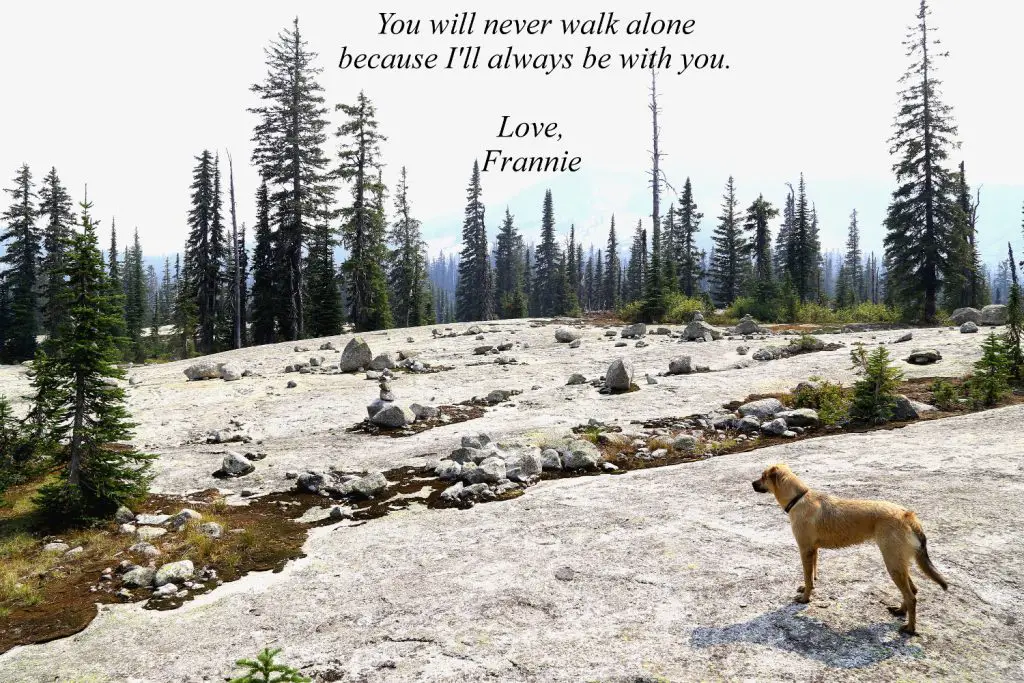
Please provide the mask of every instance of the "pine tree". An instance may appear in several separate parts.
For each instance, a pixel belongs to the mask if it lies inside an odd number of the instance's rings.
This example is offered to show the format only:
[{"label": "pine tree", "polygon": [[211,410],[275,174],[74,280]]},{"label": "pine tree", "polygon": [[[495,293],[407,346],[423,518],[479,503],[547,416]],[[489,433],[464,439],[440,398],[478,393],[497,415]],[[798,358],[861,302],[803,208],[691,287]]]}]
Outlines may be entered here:
[{"label": "pine tree", "polygon": [[897,390],[903,375],[898,369],[890,365],[890,356],[884,346],[879,346],[868,355],[864,376],[854,385],[854,395],[850,411],[851,418],[858,421],[881,424],[891,420],[895,411],[897,400]]},{"label": "pine tree", "polygon": [[174,288],[174,283],[171,276],[170,258],[165,256],[164,266],[160,286],[161,307],[162,314],[160,321],[160,325],[164,325],[171,324],[173,319],[173,311],[175,299]]},{"label": "pine tree", "polygon": [[674,205],[670,204],[665,216],[661,239],[661,259],[663,266],[663,281],[666,294],[679,291],[679,273],[677,263],[677,249],[675,245],[676,235],[676,229],[675,225],[676,213]]},{"label": "pine tree", "polygon": [[188,281],[188,273],[189,267],[187,253],[184,272],[181,266],[181,257],[176,255],[174,283],[174,319],[175,335],[178,339],[178,353],[181,358],[189,358],[195,350],[195,342],[197,310],[196,299],[192,292],[192,288]]},{"label": "pine tree", "polygon": [[75,219],[73,212],[71,197],[61,183],[54,167],[44,179],[39,192],[39,217],[44,220],[42,241],[45,252],[41,265],[43,306],[43,327],[48,335],[52,338],[63,322],[67,313],[60,308],[64,256],[69,246]]},{"label": "pine tree", "polygon": [[391,230],[390,241],[393,246],[390,256],[389,280],[392,296],[394,318],[399,326],[408,327],[428,324],[430,306],[426,305],[430,293],[426,285],[426,245],[422,238],[420,221],[413,217],[408,195],[407,171],[403,165],[395,196],[395,219]]},{"label": "pine tree", "polygon": [[801,172],[797,195],[794,200],[792,222],[785,251],[786,257],[786,269],[790,274],[794,287],[801,302],[805,302],[814,298],[818,287],[818,273],[817,269],[818,251],[815,234],[815,213],[808,205],[804,176]]},{"label": "pine tree", "polygon": [[977,407],[992,407],[1010,391],[1011,370],[1007,347],[1004,339],[991,332],[982,344],[982,356],[974,365],[974,372],[967,382],[967,386],[970,397]]},{"label": "pine tree", "polygon": [[337,280],[334,256],[335,239],[329,223],[322,219],[313,229],[308,239],[308,253],[305,266],[306,280],[308,291],[308,319],[305,325],[306,333],[312,337],[321,337],[340,334],[343,320],[343,308],[341,295]]},{"label": "pine tree", "polygon": [[250,87],[262,99],[261,106],[248,110],[258,115],[259,121],[254,130],[252,160],[270,189],[269,204],[279,208],[275,218],[281,270],[282,334],[291,341],[304,336],[303,324],[306,317],[303,299],[304,282],[302,268],[302,256],[305,239],[315,223],[324,218],[316,213],[333,204],[333,190],[323,145],[326,141],[327,112],[321,88],[316,79],[321,70],[313,65],[317,54],[309,50],[300,33],[297,17],[292,27],[280,33],[265,51],[267,74],[264,81]]},{"label": "pine tree", "polygon": [[607,299],[605,297],[606,293],[605,276],[603,260],[603,251],[599,248],[596,252],[596,261],[594,269],[594,281],[591,308],[591,310],[606,310],[609,306]]},{"label": "pine tree", "polygon": [[458,279],[456,291],[456,318],[461,321],[486,320],[493,318],[493,278],[491,273],[485,224],[485,208],[480,199],[482,194],[478,161],[474,161],[470,183],[467,189],[467,203],[462,234],[462,250],[458,267]]},{"label": "pine tree", "polygon": [[578,276],[579,270],[579,264],[577,258],[577,246],[575,236],[575,227],[572,223],[570,226],[570,234],[566,254],[566,266],[567,306],[563,309],[563,313],[568,314],[572,311],[579,311],[580,307],[579,284]]},{"label": "pine tree", "polygon": [[623,298],[625,302],[630,303],[639,300],[642,294],[643,286],[648,265],[647,233],[642,226],[642,222],[638,220],[631,245],[628,263],[626,263],[623,287]]},{"label": "pine tree", "polygon": [[734,180],[731,175],[727,181],[719,223],[714,232],[713,241],[715,248],[715,257],[711,265],[712,279],[714,283],[716,302],[726,306],[732,303],[739,295],[744,273],[744,265],[748,250],[742,236],[739,215],[737,211],[738,203],[735,192]]},{"label": "pine tree", "polygon": [[231,221],[231,230],[230,243],[227,253],[230,264],[229,279],[231,322],[231,348],[239,348],[243,346],[244,327],[245,296],[243,292],[243,283],[246,277],[246,268],[244,246],[244,224],[241,237],[238,230],[232,156],[228,152],[229,170],[229,205]]},{"label": "pine tree", "polygon": [[146,295],[145,278],[143,266],[143,254],[137,228],[134,233],[133,247],[127,252],[128,256],[125,260],[125,328],[130,347],[130,356],[134,362],[143,362],[145,358],[145,351],[142,344],[142,331],[145,324],[146,302]]},{"label": "pine tree", "polygon": [[535,265],[534,294],[536,301],[535,314],[541,316],[550,316],[559,315],[563,313],[558,307],[561,296],[562,282],[560,281],[559,266],[561,259],[561,252],[555,236],[555,222],[552,193],[549,188],[545,193],[542,209],[541,238],[535,254]]},{"label": "pine tree", "polygon": [[952,178],[945,164],[957,130],[952,121],[951,108],[942,102],[939,95],[940,82],[935,78],[935,61],[947,55],[933,50],[937,42],[929,35],[935,31],[927,23],[929,13],[926,0],[921,0],[916,25],[912,27],[904,43],[912,65],[900,80],[907,85],[900,94],[901,104],[896,119],[896,131],[891,139],[892,151],[900,159],[894,167],[898,187],[893,193],[886,219],[887,234],[884,242],[889,263],[887,283],[895,299],[920,312],[925,322],[935,321],[941,276],[946,264],[949,235],[953,225]]},{"label": "pine tree", "polygon": [[276,317],[275,308],[278,298],[275,271],[274,247],[270,219],[269,191],[265,180],[257,191],[257,206],[253,262],[252,313],[252,337],[254,345],[273,343],[276,338]]},{"label": "pine tree", "polygon": [[1,343],[6,361],[24,361],[32,358],[36,348],[36,338],[39,333],[39,262],[42,254],[41,237],[36,225],[37,213],[31,171],[27,165],[22,165],[15,176],[13,189],[4,190],[11,196],[11,205],[0,217],[4,227],[0,237],[0,244],[4,244],[5,252],[0,259],[0,264],[6,265],[6,270],[2,273],[6,290],[8,318],[0,332]]},{"label": "pine tree", "polygon": [[1012,245],[1008,243],[1008,260],[1011,276],[1011,281],[1007,307],[1006,353],[1010,378],[1014,384],[1019,386],[1024,380],[1024,348],[1022,348],[1022,335],[1024,335],[1024,300],[1018,278],[1015,260]]},{"label": "pine tree", "polygon": [[66,284],[62,292],[68,316],[53,345],[54,353],[43,360],[40,374],[53,383],[43,388],[41,400],[47,404],[46,412],[55,418],[48,427],[51,441],[63,445],[57,459],[60,469],[56,481],[42,487],[37,500],[53,520],[66,523],[106,517],[114,512],[119,505],[139,499],[145,494],[149,480],[149,464],[153,457],[114,443],[130,439],[132,427],[124,403],[124,390],[107,382],[124,376],[117,366],[120,342],[114,335],[121,324],[116,304],[109,298],[110,286],[104,273],[88,203],[82,203],[81,232],[73,235],[65,267]]},{"label": "pine tree", "polygon": [[696,296],[700,289],[700,282],[704,275],[699,249],[696,243],[696,235],[699,230],[703,214],[699,212],[693,198],[693,192],[689,176],[685,182],[678,209],[675,223],[676,235],[676,260],[678,264],[680,289],[688,297]]},{"label": "pine tree", "polygon": [[592,246],[585,266],[581,298],[582,300],[581,304],[584,311],[589,311],[594,310],[594,272],[595,268],[593,248]]},{"label": "pine tree", "polygon": [[199,333],[197,348],[201,354],[213,353],[217,348],[220,311],[218,304],[222,280],[221,259],[223,255],[223,245],[214,246],[219,240],[214,234],[219,218],[215,219],[216,205],[220,203],[215,198],[215,179],[216,171],[214,158],[207,149],[196,157],[197,164],[193,171],[193,181],[191,187],[191,207],[188,218],[190,230],[185,249],[185,293],[194,299]]},{"label": "pine tree", "polygon": [[977,203],[972,200],[966,179],[964,162],[960,162],[959,173],[954,174],[952,179],[956,186],[956,199],[952,209],[952,223],[949,235],[946,264],[942,273],[943,283],[942,290],[943,308],[950,311],[963,307],[980,307],[982,290],[979,286],[981,265],[980,258],[975,245],[975,221],[977,213]]},{"label": "pine tree", "polygon": [[751,284],[746,288],[758,306],[758,316],[767,319],[775,319],[774,306],[777,296],[772,267],[772,241],[769,221],[778,216],[778,210],[761,195],[747,208],[745,227],[746,232],[752,233],[750,249],[753,262],[753,272]]},{"label": "pine tree", "polygon": [[620,307],[621,271],[621,264],[618,253],[619,247],[615,230],[615,218],[612,214],[607,245],[605,264],[603,307],[616,310]]},{"label": "pine tree", "polygon": [[518,318],[527,316],[526,298],[523,285],[524,249],[523,239],[514,225],[514,218],[506,206],[506,214],[497,236],[494,254],[495,258],[495,289],[498,315],[504,318]]},{"label": "pine tree", "polygon": [[859,229],[857,212],[855,208],[851,213],[844,262],[844,266],[851,297],[855,302],[864,298],[864,275],[862,265],[863,256],[860,247]]},{"label": "pine tree", "polygon": [[352,204],[342,209],[342,242],[349,255],[342,268],[348,292],[348,319],[361,331],[391,327],[385,270],[385,228],[381,214],[380,197],[385,189],[379,179],[380,157],[379,143],[387,139],[378,132],[374,105],[361,91],[355,105],[337,105],[349,118],[337,131],[336,136],[350,140],[341,144],[339,176],[351,185]]}]

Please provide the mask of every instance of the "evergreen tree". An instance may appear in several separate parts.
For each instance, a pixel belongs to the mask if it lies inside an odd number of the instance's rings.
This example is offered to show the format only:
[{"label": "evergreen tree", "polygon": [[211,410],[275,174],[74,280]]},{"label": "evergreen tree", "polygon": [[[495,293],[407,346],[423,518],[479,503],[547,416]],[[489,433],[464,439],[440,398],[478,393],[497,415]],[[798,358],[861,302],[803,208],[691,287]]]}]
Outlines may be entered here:
[{"label": "evergreen tree", "polygon": [[407,173],[403,165],[395,197],[395,219],[389,239],[394,248],[391,252],[389,277],[393,304],[393,315],[398,325],[404,327],[425,325],[432,316],[428,305],[429,291],[427,287],[426,245],[422,238],[420,221],[413,217],[408,196]]},{"label": "evergreen tree", "polygon": [[890,356],[884,346],[879,346],[868,355],[864,376],[854,385],[854,395],[850,411],[851,418],[858,421],[881,424],[891,420],[895,411],[897,399],[897,390],[903,375],[898,369],[890,365]]},{"label": "evergreen tree", "polygon": [[655,322],[664,315],[666,308],[666,297],[667,291],[664,279],[664,267],[662,257],[662,239],[660,225],[660,220],[655,220],[652,225],[651,251],[648,266],[644,274],[643,293],[643,317],[646,322]]},{"label": "evergreen tree", "polygon": [[855,208],[851,214],[843,268],[844,267],[851,298],[855,302],[864,298],[864,277],[862,265],[862,253],[860,247],[859,229],[857,212]]},{"label": "evergreen tree", "polygon": [[174,291],[174,284],[171,275],[170,257],[165,256],[164,266],[160,286],[160,290],[161,304],[160,308],[162,313],[159,324],[164,325],[171,324],[173,319],[173,311],[175,298]]},{"label": "evergreen tree", "polygon": [[731,175],[727,181],[719,223],[714,232],[713,241],[715,248],[715,256],[711,266],[712,278],[714,283],[716,302],[726,306],[732,303],[739,295],[744,273],[744,262],[747,257],[748,249],[743,239],[733,177]]},{"label": "evergreen tree", "polygon": [[789,254],[788,250],[791,237],[795,225],[796,213],[795,193],[791,184],[787,183],[789,190],[782,212],[783,220],[776,238],[776,244],[774,253],[773,270],[777,278],[782,278],[784,272],[789,272]]},{"label": "evergreen tree", "polygon": [[505,217],[497,235],[495,250],[495,288],[498,314],[504,318],[518,318],[527,316],[527,303],[523,280],[524,256],[525,250],[522,237],[515,227],[513,218],[507,206]]},{"label": "evergreen tree", "polygon": [[787,262],[786,268],[790,275],[795,289],[801,302],[805,302],[814,298],[818,287],[818,273],[817,269],[818,253],[815,234],[815,214],[808,204],[804,177],[801,172],[798,192],[794,200],[793,223],[788,233],[788,243],[785,250]]},{"label": "evergreen tree", "polygon": [[677,264],[677,249],[675,245],[676,235],[676,229],[675,225],[676,213],[675,206],[671,203],[665,215],[664,224],[661,236],[661,247],[660,254],[663,265],[663,281],[666,294],[679,291],[679,274]]},{"label": "evergreen tree", "polygon": [[329,224],[325,218],[314,227],[308,239],[308,253],[305,266],[308,292],[308,319],[305,325],[306,333],[312,337],[320,337],[340,334],[343,320],[343,309],[341,295],[337,280],[334,256],[335,239]]},{"label": "evergreen tree", "polygon": [[41,375],[52,382],[46,386],[36,385],[47,411],[53,418],[48,430],[53,443],[62,444],[57,460],[60,467],[57,480],[40,489],[38,501],[52,519],[65,523],[105,517],[113,513],[119,505],[141,498],[146,492],[149,479],[149,463],[153,457],[114,443],[130,439],[132,427],[124,403],[124,390],[107,382],[124,376],[117,366],[120,342],[114,335],[121,324],[116,304],[109,297],[110,285],[106,280],[87,203],[82,203],[81,232],[73,235],[65,266],[66,285],[62,291],[68,316],[53,345],[53,356],[43,357]]},{"label": "evergreen tree", "polygon": [[[292,27],[280,33],[265,51],[267,74],[264,81],[250,87],[261,98],[262,105],[248,110],[260,117],[252,138],[254,145],[252,159],[270,188],[269,203],[279,208],[275,218],[281,272],[282,332],[290,341],[304,337],[304,319],[302,254],[305,239],[315,223],[325,218],[316,212],[332,205],[333,190],[323,145],[326,141],[327,112],[321,88],[316,79],[321,70],[313,65],[317,55],[309,50],[300,33],[298,17]],[[351,179],[346,170],[350,167],[343,154],[342,178]],[[358,321],[365,324],[367,317],[361,312]],[[367,283],[360,277],[357,286],[362,287]]]},{"label": "evergreen tree", "polygon": [[974,372],[967,382],[967,386],[970,397],[977,407],[992,407],[1010,391],[1009,381],[1011,377],[1010,361],[1004,339],[991,332],[982,344],[982,356],[974,365]]},{"label": "evergreen tree", "polygon": [[676,261],[678,265],[680,290],[688,297],[696,296],[700,289],[700,282],[704,275],[699,249],[696,243],[696,234],[699,230],[703,214],[699,212],[693,198],[693,192],[689,176],[684,185],[675,223],[675,233]]},{"label": "evergreen tree", "polygon": [[591,310],[606,310],[609,306],[605,296],[606,291],[604,267],[603,262],[603,251],[599,248],[596,252],[596,261],[594,269],[594,282],[591,302]]},{"label": "evergreen tree", "polygon": [[238,309],[238,342],[242,347],[249,344],[249,317],[248,313],[249,291],[248,281],[249,271],[249,256],[246,243],[246,226],[244,221],[238,231],[238,241],[235,250],[238,256],[238,270],[237,274],[238,280],[238,293],[236,298]]},{"label": "evergreen tree", "polygon": [[641,298],[648,265],[647,235],[642,226],[642,222],[638,220],[631,246],[629,260],[626,267],[623,298],[628,304]]},{"label": "evergreen tree", "polygon": [[579,282],[578,278],[579,268],[579,264],[577,258],[577,246],[575,236],[575,226],[571,223],[569,241],[567,246],[566,259],[566,265],[567,307],[562,311],[565,313],[572,311],[577,311],[580,309],[579,296]]},{"label": "evergreen tree", "polygon": [[774,306],[777,296],[772,267],[772,242],[769,221],[778,216],[779,211],[760,195],[747,209],[745,227],[746,232],[752,233],[750,249],[753,261],[753,276],[748,290],[758,306],[758,316],[764,319],[775,319]]},{"label": "evergreen tree", "polygon": [[276,338],[276,316],[275,309],[278,299],[275,271],[274,246],[270,218],[269,190],[265,180],[257,191],[257,206],[253,262],[252,311],[252,337],[254,345],[273,343]]},{"label": "evergreen tree", "polygon": [[533,270],[531,260],[532,247],[524,249],[523,282],[523,291],[525,296],[527,311],[527,316],[536,312],[535,303]]},{"label": "evergreen tree", "polygon": [[951,108],[941,101],[939,93],[940,82],[935,78],[936,60],[946,55],[933,49],[937,42],[930,34],[935,32],[927,23],[929,13],[926,0],[921,0],[917,16],[918,22],[911,30],[904,43],[912,65],[900,80],[907,86],[900,92],[901,103],[891,141],[893,154],[900,158],[894,169],[898,186],[893,193],[886,219],[887,234],[884,241],[888,259],[887,284],[895,299],[920,312],[924,321],[931,322],[935,320],[941,275],[946,266],[949,236],[953,225],[952,178],[945,164],[957,130],[952,121]]},{"label": "evergreen tree", "polygon": [[621,274],[621,264],[618,253],[619,247],[615,231],[615,218],[612,214],[605,261],[603,308],[618,309],[620,304]]},{"label": "evergreen tree", "polygon": [[478,161],[474,161],[470,183],[467,189],[467,200],[462,235],[462,250],[458,267],[458,279],[456,291],[456,319],[462,321],[488,320],[493,318],[493,284],[485,225],[485,208],[481,200],[482,191]]},{"label": "evergreen tree", "polygon": [[125,327],[130,347],[130,354],[134,362],[143,362],[145,358],[145,351],[142,344],[142,331],[145,324],[146,304],[146,293],[145,278],[143,266],[143,254],[137,228],[135,229],[133,247],[127,252],[128,256],[125,260]]},{"label": "evergreen tree", "polygon": [[54,167],[44,179],[39,192],[39,216],[44,220],[42,241],[45,254],[41,264],[42,275],[43,315],[43,327],[48,335],[52,338],[63,323],[67,313],[60,309],[64,256],[69,246],[75,220],[73,212],[71,197],[61,183]]},{"label": "evergreen tree", "polygon": [[380,163],[379,143],[387,139],[378,132],[374,105],[361,91],[355,105],[337,105],[349,118],[337,131],[337,136],[349,139],[341,144],[339,176],[351,185],[352,204],[342,209],[342,242],[349,255],[342,268],[348,296],[348,319],[355,324],[357,330],[370,330],[390,327],[392,323],[387,292],[387,282],[384,268],[386,261],[385,226],[382,214],[384,187],[379,175]]},{"label": "evergreen tree", "polygon": [[215,177],[216,171],[214,158],[208,150],[204,150],[196,159],[191,188],[191,208],[188,215],[188,222],[190,230],[185,249],[185,280],[183,288],[185,295],[194,299],[199,331],[197,350],[203,354],[213,353],[217,348],[220,311],[218,304],[222,280],[221,259],[223,255],[223,245],[213,246],[220,239],[214,236],[219,218],[214,215],[219,201],[215,199]]},{"label": "evergreen tree", "polygon": [[1015,385],[1021,385],[1024,380],[1024,348],[1022,348],[1022,335],[1024,335],[1024,300],[1017,274],[1016,264],[1012,247],[1008,242],[1008,261],[1011,273],[1011,281],[1007,307],[1006,353],[1010,378]]},{"label": "evergreen tree", "polygon": [[39,318],[39,264],[42,252],[41,237],[36,225],[37,213],[35,202],[36,196],[30,168],[23,164],[15,175],[13,188],[4,190],[11,198],[11,205],[0,217],[3,226],[0,239],[5,251],[0,261],[7,268],[2,274],[6,290],[7,308],[5,324],[0,330],[0,344],[6,361],[24,361],[32,358],[36,348],[36,338],[40,331]]},{"label": "evergreen tree", "polygon": [[535,254],[535,263],[534,294],[536,301],[535,315],[550,316],[559,315],[563,313],[559,308],[559,301],[562,297],[562,283],[559,270],[559,264],[561,260],[561,252],[555,236],[555,223],[552,193],[547,189],[543,202],[541,226],[541,238]]},{"label": "evergreen tree", "polygon": [[593,310],[594,300],[594,270],[595,266],[593,249],[591,248],[586,264],[584,272],[583,284],[581,298],[581,305],[584,311],[588,311]]},{"label": "evergreen tree", "polygon": [[174,309],[174,318],[175,334],[178,339],[178,352],[181,358],[189,358],[195,350],[195,336],[196,332],[197,304],[188,280],[189,262],[186,254],[186,260],[185,271],[182,270],[180,256],[176,256],[174,280],[175,284],[174,291],[175,300]]},{"label": "evergreen tree", "polygon": [[952,209],[952,221],[948,243],[946,264],[942,273],[943,283],[943,307],[950,311],[963,307],[980,307],[982,290],[979,286],[981,265],[980,259],[975,243],[976,232],[974,224],[978,205],[971,199],[970,192],[966,179],[964,163],[962,161],[958,172],[952,178],[956,186],[956,199]]}]

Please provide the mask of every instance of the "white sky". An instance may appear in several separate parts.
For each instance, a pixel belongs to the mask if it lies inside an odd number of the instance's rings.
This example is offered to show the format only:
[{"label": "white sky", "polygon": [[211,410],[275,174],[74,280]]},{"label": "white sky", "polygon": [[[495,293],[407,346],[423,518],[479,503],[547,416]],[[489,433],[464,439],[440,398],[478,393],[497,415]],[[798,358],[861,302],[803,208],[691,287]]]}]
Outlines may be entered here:
[{"label": "white sky", "polygon": [[[615,212],[623,244],[638,219],[650,213],[648,73],[616,70],[560,73],[481,71],[398,72],[339,70],[336,65],[343,45],[354,51],[446,51],[450,45],[481,45],[485,54],[513,45],[520,52],[574,52],[579,60],[587,44],[607,53],[668,45],[673,52],[724,52],[729,71],[660,75],[665,171],[678,190],[691,175],[702,211],[704,240],[713,227],[726,177],[734,174],[742,208],[762,192],[778,206],[802,170],[818,208],[826,248],[843,246],[850,209],[859,209],[866,250],[880,249],[884,211],[893,183],[887,141],[896,109],[897,80],[906,67],[901,40],[917,9],[917,0],[868,0],[845,4],[810,0],[574,3],[534,2],[491,4],[478,15],[556,19],[545,37],[430,36],[428,17],[449,17],[464,7],[432,0],[381,3],[319,2],[207,2],[159,4],[128,2],[21,2],[4,7],[0,36],[4,97],[0,143],[0,181],[8,188],[17,166],[26,161],[40,179],[53,164],[78,200],[85,182],[105,230],[116,215],[122,243],[137,225],[148,256],[177,251],[183,243],[192,158],[205,147],[233,152],[241,221],[252,224],[257,173],[248,164],[253,117],[245,109],[256,102],[248,87],[264,75],[263,47],[298,14],[305,38],[319,55],[327,103],[352,102],[361,88],[374,100],[384,135],[385,182],[394,186],[400,166],[407,165],[413,206],[433,251],[457,245],[471,163],[493,147],[514,155],[571,153],[583,157],[582,171],[574,174],[487,173],[482,177],[491,238],[508,203],[528,238],[537,234],[543,190],[552,187],[560,235],[574,222],[586,241],[604,244],[609,217]],[[1004,255],[1007,238],[1019,243],[1024,181],[1024,136],[1020,132],[1021,92],[1012,77],[1024,64],[1018,30],[1024,22],[1024,2],[935,0],[932,19],[952,57],[942,67],[945,101],[954,107],[967,168],[972,187],[983,183],[979,241],[988,262]],[[562,37],[557,19],[593,16],[603,8],[624,21],[650,10],[659,16],[697,20],[692,37]],[[562,142],[498,141],[495,136],[504,113],[516,120],[557,121]],[[379,11],[424,20],[420,37],[379,37]]]}]

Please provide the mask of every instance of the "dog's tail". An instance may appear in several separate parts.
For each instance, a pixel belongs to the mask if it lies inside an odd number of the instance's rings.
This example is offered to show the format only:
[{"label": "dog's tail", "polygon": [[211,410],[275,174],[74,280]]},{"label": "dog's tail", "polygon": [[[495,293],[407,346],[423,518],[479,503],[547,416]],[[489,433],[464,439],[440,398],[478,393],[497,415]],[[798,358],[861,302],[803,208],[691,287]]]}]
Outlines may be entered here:
[{"label": "dog's tail", "polygon": [[927,552],[927,540],[919,521],[911,511],[908,515],[911,526],[920,544],[915,559],[920,570],[929,578],[939,585],[944,591],[948,589],[948,583],[932,563]]}]

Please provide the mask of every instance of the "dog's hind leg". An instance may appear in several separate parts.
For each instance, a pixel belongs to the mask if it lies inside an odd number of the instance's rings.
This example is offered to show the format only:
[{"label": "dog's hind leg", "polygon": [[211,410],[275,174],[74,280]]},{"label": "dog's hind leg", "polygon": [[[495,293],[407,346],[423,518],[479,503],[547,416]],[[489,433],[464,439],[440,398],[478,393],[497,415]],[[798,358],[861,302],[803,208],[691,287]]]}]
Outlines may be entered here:
[{"label": "dog's hind leg", "polygon": [[812,577],[815,582],[818,580],[818,550],[816,547],[813,551],[812,573]]},{"label": "dog's hind leg", "polygon": [[916,634],[916,598],[907,564],[902,566],[891,564],[887,557],[886,566],[892,579],[901,592],[903,601],[899,608],[888,608],[891,613],[897,616],[906,615],[907,620],[905,625],[900,628],[901,632],[911,635]]}]

